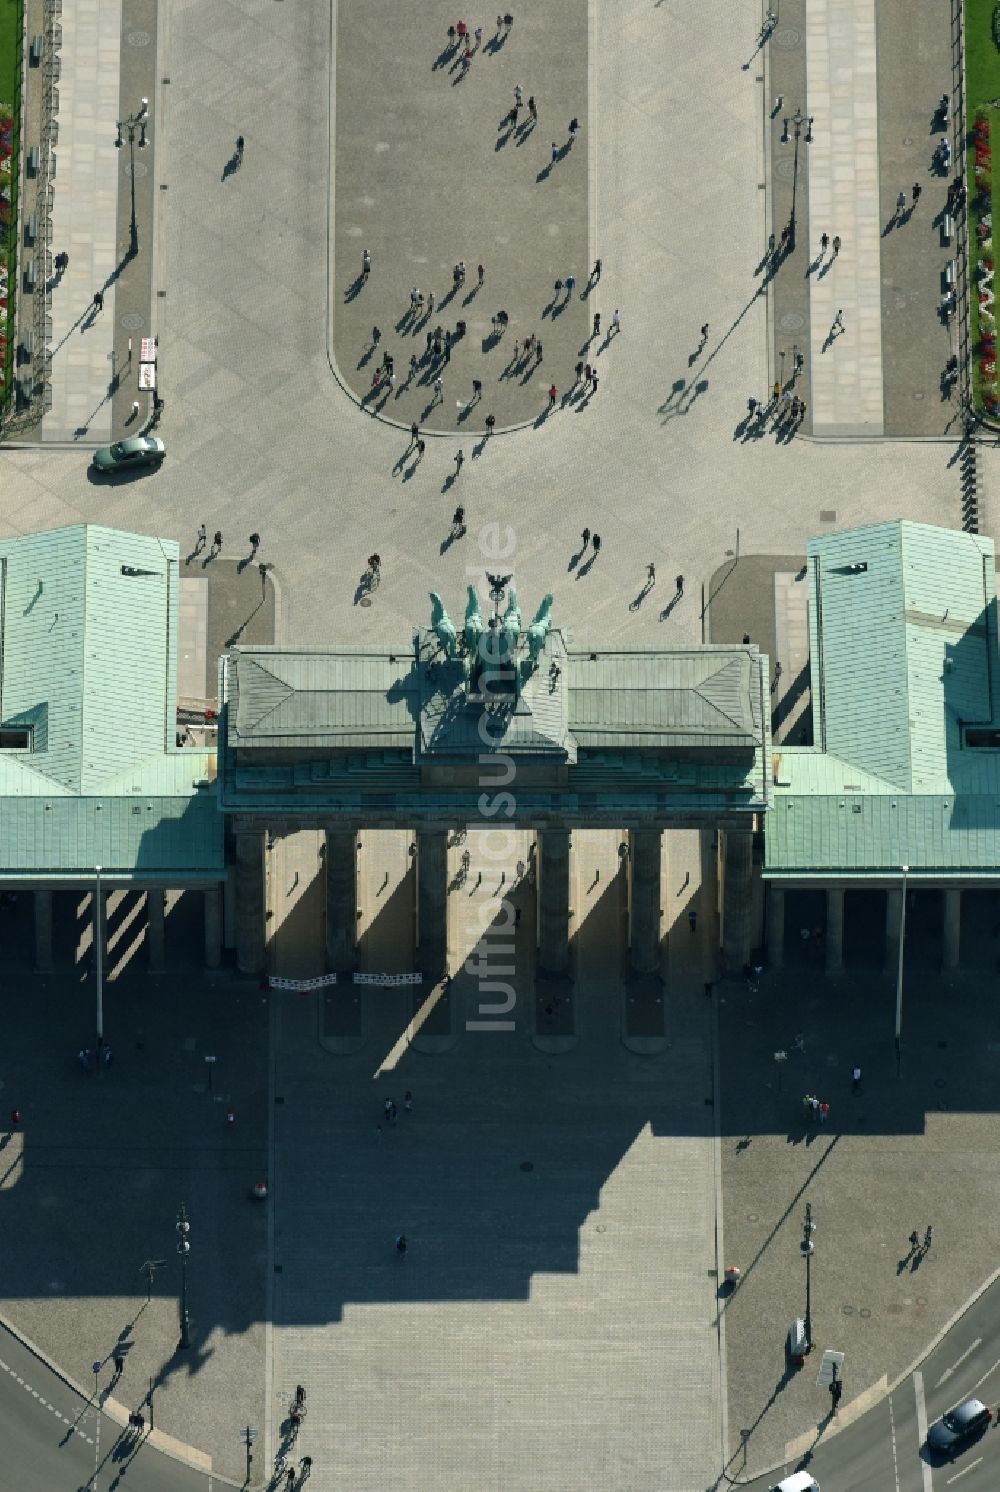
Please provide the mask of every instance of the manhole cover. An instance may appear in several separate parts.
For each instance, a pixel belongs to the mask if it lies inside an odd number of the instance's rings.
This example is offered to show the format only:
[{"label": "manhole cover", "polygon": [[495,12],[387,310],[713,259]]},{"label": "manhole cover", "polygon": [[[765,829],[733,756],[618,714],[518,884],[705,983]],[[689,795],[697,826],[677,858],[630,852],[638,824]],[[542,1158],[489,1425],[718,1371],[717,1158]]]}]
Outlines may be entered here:
[{"label": "manhole cover", "polygon": [[526,1160],[520,1163],[520,1168],[522,1172],[531,1172],[534,1168],[533,1162]]},{"label": "manhole cover", "polygon": [[786,26],[775,31],[772,36],[770,45],[780,47],[784,49],[790,49],[800,44],[802,38],[801,29],[793,26]]},{"label": "manhole cover", "polygon": [[790,180],[794,177],[795,171],[795,163],[794,156],[780,158],[773,169],[773,174],[777,177],[786,180]]},{"label": "manhole cover", "polygon": [[850,1305],[844,1305],[842,1308],[842,1313],[846,1316],[852,1316],[855,1312],[855,1308]]},{"label": "manhole cover", "polygon": [[819,515],[819,521],[823,523],[835,523],[837,520],[837,514],[836,510],[820,510]]},{"label": "manhole cover", "polygon": [[138,47],[148,46],[152,39],[152,35],[147,31],[142,31],[138,30],[127,33],[127,45]]},{"label": "manhole cover", "polygon": [[131,163],[127,162],[124,169],[126,176],[130,176],[134,179],[141,179],[148,175],[148,169],[144,163],[140,162]]},{"label": "manhole cover", "polygon": [[602,1233],[606,1232],[606,1225],[600,1224],[596,1225],[597,1233]]},{"label": "manhole cover", "polygon": [[129,312],[122,315],[119,319],[119,323],[122,328],[126,330],[141,330],[145,324],[145,320],[141,314],[133,312]]},{"label": "manhole cover", "polygon": [[362,598],[359,603],[361,607],[366,608],[370,607],[373,603],[372,602],[372,598],[367,596]]},{"label": "manhole cover", "polygon": [[793,311],[788,311],[781,316],[777,323],[779,330],[790,333],[802,331],[806,324],[805,314]]},{"label": "manhole cover", "polygon": [[917,391],[914,396],[916,401],[921,401],[925,399],[925,393],[922,391]]},{"label": "manhole cover", "polygon": [[861,1308],[858,1313],[861,1318],[865,1319],[869,1319],[871,1315],[870,1309],[865,1308]]}]

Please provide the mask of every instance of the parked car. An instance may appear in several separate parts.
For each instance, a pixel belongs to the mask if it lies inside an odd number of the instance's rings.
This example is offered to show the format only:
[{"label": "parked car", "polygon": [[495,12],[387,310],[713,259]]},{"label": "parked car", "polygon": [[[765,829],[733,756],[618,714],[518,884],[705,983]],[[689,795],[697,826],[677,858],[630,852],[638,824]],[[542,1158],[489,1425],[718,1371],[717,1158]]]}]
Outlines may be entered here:
[{"label": "parked car", "polygon": [[96,469],[103,472],[126,470],[150,465],[158,467],[165,457],[165,445],[157,436],[135,436],[95,450],[93,462]]},{"label": "parked car", "polygon": [[776,1485],[769,1488],[767,1492],[821,1492],[818,1482],[806,1471],[799,1471],[789,1475]]},{"label": "parked car", "polygon": [[989,1426],[993,1417],[992,1411],[978,1399],[970,1398],[947,1412],[943,1417],[932,1425],[927,1434],[927,1448],[939,1453],[950,1454],[959,1450],[962,1446]]}]

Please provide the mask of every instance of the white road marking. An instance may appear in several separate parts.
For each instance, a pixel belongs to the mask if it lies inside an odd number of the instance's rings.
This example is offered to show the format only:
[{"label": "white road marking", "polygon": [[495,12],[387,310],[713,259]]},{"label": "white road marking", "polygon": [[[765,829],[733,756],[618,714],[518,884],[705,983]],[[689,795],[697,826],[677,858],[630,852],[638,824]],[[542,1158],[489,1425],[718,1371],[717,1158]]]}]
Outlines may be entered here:
[{"label": "white road marking", "polygon": [[977,1382],[969,1393],[974,1393],[1000,1365],[1000,1358],[992,1366]]},{"label": "white road marking", "polygon": [[953,1476],[949,1478],[947,1484],[950,1485],[958,1480],[972,1470],[983,1461],[984,1457],[979,1457],[977,1460],[971,1463]]},{"label": "white road marking", "polygon": [[[926,1439],[927,1431],[927,1418],[922,1373],[918,1370],[913,1373],[913,1381],[916,1403],[916,1410],[918,1434],[918,1446],[922,1448]],[[921,1456],[920,1460],[924,1492],[933,1492],[933,1485],[931,1469],[926,1460]]]},{"label": "white road marking", "polygon": [[955,1363],[945,1370],[935,1386],[937,1389],[941,1386],[953,1375],[956,1370],[976,1349],[982,1342],[982,1338],[977,1338],[956,1361]]},{"label": "white road marking", "polygon": [[896,1492],[900,1492],[896,1443],[892,1397],[890,1395],[889,1400],[890,1430],[894,1469],[894,1476]]},{"label": "white road marking", "polygon": [[0,1372],[4,1372],[16,1383],[32,1395],[40,1405],[52,1413],[61,1421],[70,1426],[73,1434],[88,1444],[94,1443],[88,1434],[58,1409],[20,1375],[11,1369],[10,1365],[0,1358]]}]

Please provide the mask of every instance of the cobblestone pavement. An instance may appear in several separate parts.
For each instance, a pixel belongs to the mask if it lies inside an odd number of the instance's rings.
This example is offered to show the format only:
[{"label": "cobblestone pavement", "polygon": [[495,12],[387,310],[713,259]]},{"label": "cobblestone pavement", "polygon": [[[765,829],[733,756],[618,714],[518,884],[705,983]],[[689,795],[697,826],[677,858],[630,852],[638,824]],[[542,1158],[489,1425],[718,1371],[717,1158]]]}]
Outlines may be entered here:
[{"label": "cobblestone pavement", "polygon": [[[827,978],[808,965],[765,976],[756,996],[736,982],[721,987],[722,1139],[726,1261],[744,1270],[739,1290],[724,1303],[728,1363],[729,1455],[741,1466],[739,1430],[751,1429],[747,1474],[754,1476],[786,1456],[786,1446],[825,1422],[830,1398],[814,1381],[823,1349],[845,1351],[843,1417],[858,1398],[890,1384],[992,1270],[999,1242],[1000,1168],[996,1154],[996,1087],[1000,1047],[1000,1017],[982,997],[982,975],[942,976],[927,972],[933,953],[906,976],[902,1076],[897,1076],[893,1046],[894,980],[859,974]],[[784,1345],[789,1326],[805,1312],[805,1270],[799,1250],[806,1201],[812,1203],[816,1233],[811,1271],[814,1353],[798,1373],[786,1371]],[[804,1121],[801,1097],[808,1093],[830,1102],[830,1118],[824,1126]],[[922,1237],[933,1226],[932,1247],[914,1254],[907,1239],[913,1229]],[[851,1092],[851,1067],[862,1067],[862,1092]]]}]

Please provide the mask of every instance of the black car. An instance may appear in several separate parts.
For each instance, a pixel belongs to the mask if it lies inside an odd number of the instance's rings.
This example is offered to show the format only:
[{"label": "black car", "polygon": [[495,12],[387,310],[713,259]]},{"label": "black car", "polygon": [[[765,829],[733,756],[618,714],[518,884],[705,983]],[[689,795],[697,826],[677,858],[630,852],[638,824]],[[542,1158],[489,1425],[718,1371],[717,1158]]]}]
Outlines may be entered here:
[{"label": "black car", "polygon": [[977,1398],[970,1398],[949,1411],[929,1429],[927,1436],[927,1448],[939,1453],[950,1454],[960,1449],[964,1444],[987,1428],[993,1419],[992,1411]]}]

